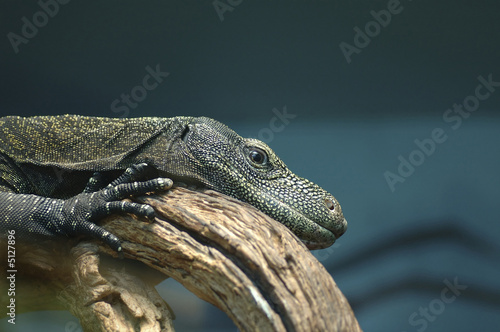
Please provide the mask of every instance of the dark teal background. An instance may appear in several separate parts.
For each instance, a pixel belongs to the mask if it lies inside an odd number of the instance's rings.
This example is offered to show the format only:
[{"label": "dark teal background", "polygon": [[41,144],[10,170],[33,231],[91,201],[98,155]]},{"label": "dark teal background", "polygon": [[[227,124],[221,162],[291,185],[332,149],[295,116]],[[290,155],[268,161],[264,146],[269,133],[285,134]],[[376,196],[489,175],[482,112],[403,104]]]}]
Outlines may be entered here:
[{"label": "dark teal background", "polygon": [[[388,9],[388,1],[271,0],[265,1],[243,0],[220,18],[211,1],[69,1],[15,52],[8,38],[9,32],[22,35],[23,17],[30,21],[41,8],[36,1],[6,1],[0,1],[0,115],[28,116],[71,113],[98,116],[148,116],[203,115],[219,119],[244,136],[263,137],[294,172],[317,183],[335,195],[341,204],[349,224],[347,233],[331,248],[315,252],[351,303],[364,331],[497,331],[500,324],[500,225],[498,204],[500,197],[500,87],[489,95],[456,129],[442,118],[447,110],[475,93],[479,75],[500,82],[500,6],[497,1],[401,0],[396,13],[348,63],[339,46],[343,42],[354,45],[355,27],[362,29],[374,18],[370,12]],[[181,290],[171,279],[158,287],[177,314],[176,326],[179,331],[235,331],[235,327],[224,314]],[[77,331],[76,319],[65,313],[33,313],[17,316],[16,329],[0,320],[0,330],[25,331],[33,330]],[[387,171],[398,174],[399,157],[419,156],[415,140],[427,140],[435,128],[443,129],[446,138],[392,191],[383,174]],[[113,110],[111,104],[123,94],[138,93],[149,68],[157,67],[170,74],[127,112]],[[445,280],[467,286],[451,303],[443,303],[441,295],[446,286]],[[291,116],[286,124],[272,119],[285,108]],[[431,319],[420,313],[427,308]]]}]

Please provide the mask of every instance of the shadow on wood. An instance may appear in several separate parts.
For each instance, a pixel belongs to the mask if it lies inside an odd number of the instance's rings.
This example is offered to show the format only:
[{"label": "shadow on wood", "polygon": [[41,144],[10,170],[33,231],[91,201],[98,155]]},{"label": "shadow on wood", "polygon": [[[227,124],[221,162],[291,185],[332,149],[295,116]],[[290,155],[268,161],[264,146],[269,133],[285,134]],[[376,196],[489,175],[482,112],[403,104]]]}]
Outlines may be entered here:
[{"label": "shadow on wood", "polygon": [[[302,243],[285,227],[249,205],[210,190],[191,190],[177,187],[161,195],[143,196],[135,200],[153,205],[158,214],[153,224],[130,215],[112,216],[103,221],[102,225],[121,239],[125,258],[139,261],[160,272],[175,279],[200,298],[213,304],[226,313],[242,331],[361,331],[349,304],[329,274]],[[41,284],[45,284],[46,309],[57,309],[61,304],[79,318],[85,330],[126,331],[173,331],[172,323],[173,315],[169,307],[157,294],[154,285],[132,268],[122,268],[120,272],[113,264],[99,264],[98,250],[116,257],[116,253],[104,245],[93,242],[81,242],[71,250],[71,256],[62,254],[55,260],[47,259],[47,253],[32,254],[24,263],[43,271],[41,281],[28,283],[25,288],[35,292]],[[27,310],[40,310],[40,303],[27,304]],[[28,295],[17,299],[30,301]],[[59,302],[53,300],[55,294]]]}]

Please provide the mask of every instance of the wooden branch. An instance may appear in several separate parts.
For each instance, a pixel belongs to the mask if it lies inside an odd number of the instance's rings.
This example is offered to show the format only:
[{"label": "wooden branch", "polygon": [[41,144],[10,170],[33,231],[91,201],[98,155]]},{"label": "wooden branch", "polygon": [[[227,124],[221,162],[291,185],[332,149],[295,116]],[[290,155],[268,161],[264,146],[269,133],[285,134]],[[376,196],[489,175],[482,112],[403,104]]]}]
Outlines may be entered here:
[{"label": "wooden branch", "polygon": [[[139,261],[175,279],[200,298],[213,304],[225,312],[242,331],[361,331],[348,303],[329,274],[302,243],[285,227],[249,205],[212,191],[195,191],[182,188],[175,188],[161,195],[144,196],[136,199],[154,206],[158,216],[152,224],[131,215],[109,217],[101,224],[122,239],[125,257]],[[138,269],[127,267],[125,271],[117,272],[103,264],[99,267],[99,259],[95,245],[82,243],[72,250],[73,258],[69,259],[72,281],[58,279],[59,299],[79,318],[86,330],[116,331],[116,327],[109,324],[118,321],[132,331],[140,325],[145,332],[171,328],[169,307],[159,298],[150,283],[139,283],[146,278],[130,275]],[[116,253],[104,245],[98,244],[101,251],[116,257]]]},{"label": "wooden branch", "polygon": [[[151,282],[151,273],[136,273],[131,262],[113,259],[100,264],[99,247],[93,242],[81,242],[69,251],[68,244],[57,247],[52,243],[25,245],[17,252],[15,288],[15,314],[40,310],[68,310],[79,319],[85,331],[174,331],[172,323],[174,316],[169,306],[159,295]],[[7,305],[9,299],[6,291],[0,294],[1,305]],[[3,277],[0,284],[2,289],[8,289]]]}]

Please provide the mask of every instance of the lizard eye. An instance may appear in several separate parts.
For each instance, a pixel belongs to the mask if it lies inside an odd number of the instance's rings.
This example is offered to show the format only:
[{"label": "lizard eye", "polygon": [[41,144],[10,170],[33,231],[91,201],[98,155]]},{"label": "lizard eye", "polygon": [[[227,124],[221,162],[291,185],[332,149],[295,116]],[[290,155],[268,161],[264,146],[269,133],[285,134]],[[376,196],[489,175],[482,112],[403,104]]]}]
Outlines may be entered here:
[{"label": "lizard eye", "polygon": [[249,155],[248,156],[253,163],[260,165],[267,163],[268,158],[266,153],[262,150],[257,148],[253,148],[249,151]]}]

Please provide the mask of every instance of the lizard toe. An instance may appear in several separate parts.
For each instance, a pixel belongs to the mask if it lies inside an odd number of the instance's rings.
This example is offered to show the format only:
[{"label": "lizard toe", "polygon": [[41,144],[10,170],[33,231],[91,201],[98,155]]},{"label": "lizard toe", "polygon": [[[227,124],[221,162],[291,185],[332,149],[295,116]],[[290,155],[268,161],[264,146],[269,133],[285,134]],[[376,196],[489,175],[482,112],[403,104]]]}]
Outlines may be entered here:
[{"label": "lizard toe", "polygon": [[84,220],[86,221],[78,223],[76,227],[75,234],[84,235],[100,240],[105,243],[111,248],[116,251],[120,252],[122,250],[121,241],[115,235],[101,227],[97,225],[92,222]]},{"label": "lizard toe", "polygon": [[123,174],[113,181],[106,187],[109,188],[116,186],[120,184],[128,183],[140,180],[146,178],[152,174],[150,166],[146,163],[140,163],[131,166],[126,169]]},{"label": "lizard toe", "polygon": [[103,188],[105,184],[103,182],[103,177],[101,173],[99,172],[95,172],[89,179],[85,188],[82,193],[91,193],[99,190]]},{"label": "lizard toe", "polygon": [[136,195],[141,195],[159,190],[165,190],[171,188],[173,184],[173,180],[166,178],[157,178],[151,180],[140,182],[125,183],[117,185],[113,187],[104,189],[103,196],[106,201],[111,201],[125,198],[129,196]]}]

